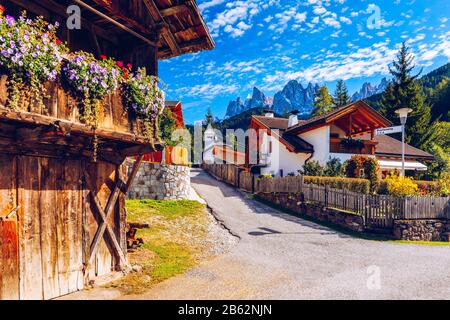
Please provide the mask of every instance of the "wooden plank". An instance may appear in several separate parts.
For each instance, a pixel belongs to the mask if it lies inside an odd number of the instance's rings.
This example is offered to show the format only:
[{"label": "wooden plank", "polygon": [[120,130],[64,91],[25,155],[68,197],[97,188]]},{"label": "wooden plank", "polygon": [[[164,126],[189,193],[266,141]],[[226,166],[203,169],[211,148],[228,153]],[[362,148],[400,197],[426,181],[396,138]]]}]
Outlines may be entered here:
[{"label": "wooden plank", "polygon": [[[18,233],[17,216],[15,215],[8,219],[2,219],[0,222],[0,300],[15,300],[19,299],[19,260]],[[0,216],[4,216],[8,214],[17,207],[16,188],[17,160],[16,156],[0,155],[0,167],[1,171],[0,180]]]},{"label": "wooden plank", "polygon": [[37,203],[39,203],[39,173],[40,169],[39,158],[20,156],[18,159],[18,197],[20,208],[18,213],[19,217],[19,224],[20,280],[20,300],[40,300],[44,299],[43,292],[42,265],[40,230],[41,232],[40,219],[40,212]]},{"label": "wooden plank", "polygon": [[18,244],[18,238],[17,221],[8,220],[0,221],[0,300],[15,300],[19,299],[19,284],[18,261],[19,257]]},{"label": "wooden plank", "polygon": [[59,165],[55,163],[57,180],[57,196],[58,236],[58,242],[59,254],[58,258],[60,290],[61,295],[67,294],[84,288],[83,273],[83,246],[82,242],[83,230],[82,232],[83,220],[82,213],[83,204],[81,184],[81,162],[77,160],[65,160]]},{"label": "wooden plank", "polygon": [[39,202],[33,204],[40,209],[40,243],[42,259],[42,266],[43,298],[47,300],[60,296],[58,270],[58,247],[57,227],[58,223],[56,210],[57,206],[57,202],[56,195],[58,191],[56,187],[56,170],[57,161],[46,158],[39,158],[39,180],[40,185]]},{"label": "wooden plank", "polygon": [[[18,236],[17,216],[15,215],[7,219],[0,220],[0,300],[15,300],[19,299],[19,257]],[[16,189],[17,161],[17,157],[6,155],[0,155],[0,166],[2,174],[0,176],[0,216],[4,216],[8,214],[17,207]]]}]

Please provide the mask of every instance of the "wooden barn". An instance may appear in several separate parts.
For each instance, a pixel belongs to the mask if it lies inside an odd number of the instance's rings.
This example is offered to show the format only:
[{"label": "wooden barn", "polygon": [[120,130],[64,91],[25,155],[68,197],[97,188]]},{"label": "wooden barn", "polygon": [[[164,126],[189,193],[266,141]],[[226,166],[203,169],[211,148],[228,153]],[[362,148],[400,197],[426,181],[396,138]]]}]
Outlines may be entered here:
[{"label": "wooden barn", "polygon": [[[123,164],[126,157],[142,155],[163,147],[157,143],[154,147],[142,136],[140,123],[125,111],[119,93],[109,95],[102,105],[102,117],[95,134],[98,138],[98,161],[93,163],[93,129],[81,121],[77,101],[57,83],[46,83],[49,97],[44,99],[45,109],[24,102],[18,111],[6,107],[8,97],[6,76],[2,76],[0,85],[0,299],[49,299],[83,289],[91,280],[115,271],[125,270],[128,265],[126,251],[126,220],[125,197],[140,163],[137,160],[130,176],[126,176],[127,170]],[[11,16],[19,16],[23,9],[31,16],[42,16],[50,22],[59,21],[62,27],[58,36],[67,43],[71,50],[86,50],[98,56],[105,55],[147,68],[149,74],[158,75],[158,61],[187,53],[211,49],[215,46],[194,0],[57,0],[13,0],[0,2]],[[81,29],[68,30],[66,26],[67,8],[74,3],[81,9]]]}]

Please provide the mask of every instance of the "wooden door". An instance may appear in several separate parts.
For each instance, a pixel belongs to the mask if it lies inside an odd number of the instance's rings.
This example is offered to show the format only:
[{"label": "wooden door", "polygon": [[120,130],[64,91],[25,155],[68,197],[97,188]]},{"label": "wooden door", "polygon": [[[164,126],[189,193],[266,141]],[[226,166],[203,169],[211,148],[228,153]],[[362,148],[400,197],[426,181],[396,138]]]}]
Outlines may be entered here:
[{"label": "wooden door", "polygon": [[20,207],[19,211],[20,267],[20,299],[29,300],[50,299],[76,291],[83,288],[82,233],[82,207],[83,199],[82,195],[81,162],[77,160],[67,160],[20,156],[18,160],[18,200]]},{"label": "wooden door", "polygon": [[0,177],[0,217],[3,217],[0,221],[0,300],[15,300],[19,298],[19,293],[18,240],[17,217],[15,214],[6,220],[4,217],[17,207],[16,190],[16,158],[12,156],[0,155],[0,167],[2,170]]}]

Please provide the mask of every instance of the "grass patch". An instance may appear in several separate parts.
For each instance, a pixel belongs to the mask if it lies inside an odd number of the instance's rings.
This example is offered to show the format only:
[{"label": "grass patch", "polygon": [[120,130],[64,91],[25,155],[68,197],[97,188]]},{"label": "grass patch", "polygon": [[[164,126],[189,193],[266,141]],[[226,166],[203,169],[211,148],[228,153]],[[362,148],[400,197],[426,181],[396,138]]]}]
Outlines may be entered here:
[{"label": "grass patch", "polygon": [[430,241],[417,241],[399,240],[393,240],[390,242],[401,244],[423,245],[432,246],[450,246],[450,242]]},{"label": "grass patch", "polygon": [[128,254],[129,261],[133,265],[138,265],[142,267],[142,272],[133,272],[107,286],[118,288],[125,294],[136,294],[143,293],[154,285],[176,275],[183,273],[197,264],[204,248],[204,240],[207,236],[208,220],[205,206],[195,201],[167,201],[145,200],[128,200],[126,204],[129,222],[146,223],[150,225],[149,229],[138,230],[138,237],[143,238],[144,242],[142,247]]},{"label": "grass patch", "polygon": [[196,201],[184,200],[186,201],[172,201],[150,200],[128,200],[126,204],[128,212],[128,220],[132,221],[141,222],[136,220],[140,220],[144,219],[150,215],[158,214],[170,219],[175,219],[179,217],[186,216],[194,215],[198,214],[198,211],[203,209],[205,206]]}]

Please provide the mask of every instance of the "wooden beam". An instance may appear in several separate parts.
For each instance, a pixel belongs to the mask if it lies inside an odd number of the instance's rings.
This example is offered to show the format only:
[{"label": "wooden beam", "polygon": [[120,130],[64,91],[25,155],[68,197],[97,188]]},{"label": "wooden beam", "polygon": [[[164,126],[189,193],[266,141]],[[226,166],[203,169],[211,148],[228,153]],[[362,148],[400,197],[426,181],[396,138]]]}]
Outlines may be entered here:
[{"label": "wooden beam", "polygon": [[[25,0],[9,0],[15,4],[21,6],[36,14],[48,17],[49,15],[49,11],[53,12],[62,17],[66,18],[67,16],[66,7],[52,0],[39,0],[39,5],[33,2]],[[117,46],[119,43],[117,38],[109,32],[82,17],[81,18],[82,25],[88,30],[92,30],[101,37]]]},{"label": "wooden beam", "polygon": [[169,47],[173,54],[177,55],[181,54],[181,50],[176,39],[169,26],[165,20],[154,0],[143,0],[144,4],[153,20],[154,20],[156,24],[160,24],[163,26],[160,31],[161,31],[161,35]]},{"label": "wooden beam", "polygon": [[135,162],[131,172],[128,178],[125,189],[125,194],[128,194],[129,190],[130,190],[135,178],[137,174],[141,164],[143,160],[143,155],[140,155],[136,161]]},{"label": "wooden beam", "polygon": [[[123,10],[119,8],[110,2],[106,3],[105,1],[101,0],[92,0],[97,4],[105,8],[114,18],[123,20],[133,28],[139,30],[142,34],[150,35],[150,31],[141,24],[121,13]],[[94,8],[84,2],[80,0],[72,0],[90,11],[120,28],[147,43],[153,46],[157,46],[157,44],[150,40],[146,37],[130,28],[118,22],[114,19]]]},{"label": "wooden beam", "polygon": [[164,17],[166,17],[174,15],[181,13],[183,13],[190,10],[188,6],[184,4],[180,4],[172,7],[170,7],[160,10],[161,15]]},{"label": "wooden beam", "polygon": [[113,130],[103,129],[96,129],[95,133],[90,126],[84,124],[71,122],[69,121],[24,111],[15,111],[5,107],[0,104],[0,121],[15,122],[27,124],[35,126],[47,126],[56,125],[61,128],[64,132],[68,132],[74,135],[80,135],[92,137],[95,135],[105,139],[144,145],[150,145],[145,137],[138,136],[131,133],[118,132]]}]

